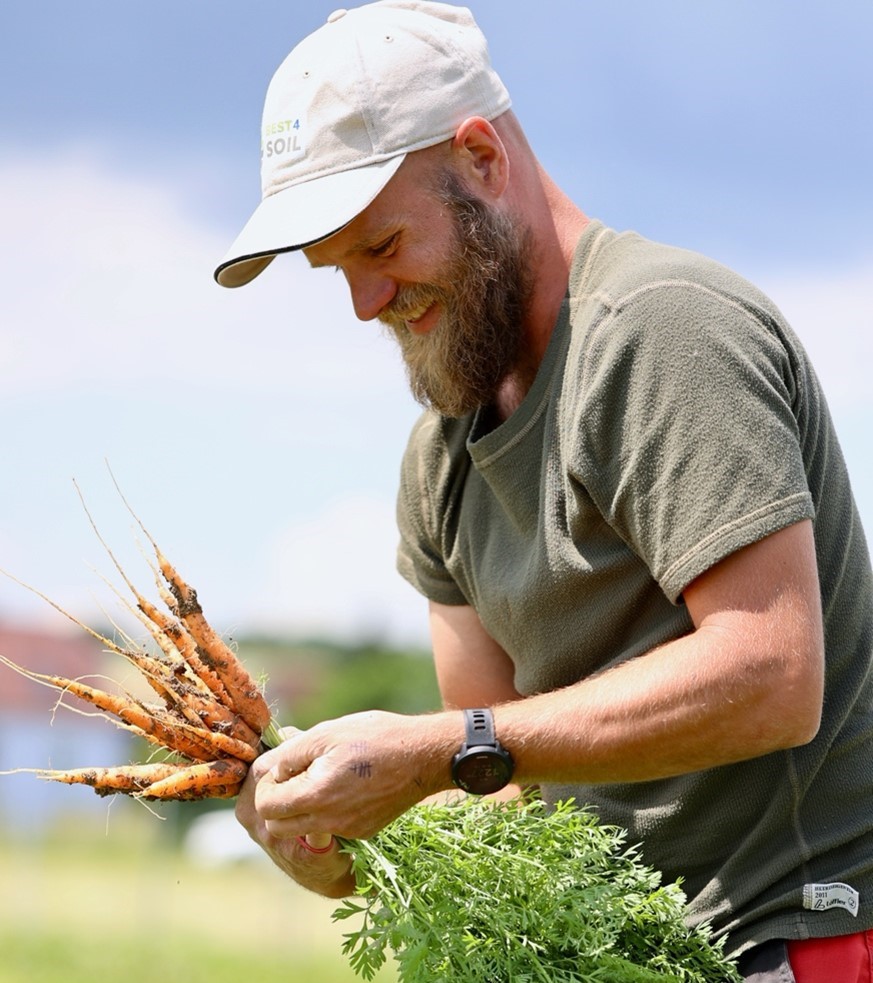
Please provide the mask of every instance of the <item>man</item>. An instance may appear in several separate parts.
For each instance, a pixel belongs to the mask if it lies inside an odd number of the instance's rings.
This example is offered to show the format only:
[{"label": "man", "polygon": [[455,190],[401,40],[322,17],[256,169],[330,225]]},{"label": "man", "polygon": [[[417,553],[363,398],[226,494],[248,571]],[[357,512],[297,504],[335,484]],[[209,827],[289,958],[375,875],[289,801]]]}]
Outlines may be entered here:
[{"label": "man", "polygon": [[772,302],[732,273],[701,257],[613,231],[585,215],[548,177],[527,143],[470,12],[440,3],[387,1],[335,14],[292,52],[273,78],[264,107],[263,201],[215,274],[220,284],[238,287],[260,273],[279,252],[301,249],[312,265],[342,271],[360,319],[380,319],[398,337],[414,394],[426,406],[405,454],[399,500],[400,572],[429,599],[433,654],[446,710],[421,717],[368,712],[322,723],[258,759],[239,800],[238,817],[281,868],[310,889],[337,898],[353,888],[348,868],[331,836],[368,837],[418,800],[456,785],[478,794],[538,784],[548,800],[576,796],[643,844],[644,858],[671,879],[683,876],[694,918],[711,918],[750,980],[869,981],[873,950],[873,672],[873,584],[869,556],[825,402],[804,351]]}]

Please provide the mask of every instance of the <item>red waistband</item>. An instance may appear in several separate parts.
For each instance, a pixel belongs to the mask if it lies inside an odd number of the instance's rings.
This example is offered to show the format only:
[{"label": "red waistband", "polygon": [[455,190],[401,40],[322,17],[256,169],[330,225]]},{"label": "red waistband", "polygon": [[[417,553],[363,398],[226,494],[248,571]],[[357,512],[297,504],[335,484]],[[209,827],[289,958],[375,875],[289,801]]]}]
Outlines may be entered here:
[{"label": "red waistband", "polygon": [[798,983],[873,983],[873,930],[846,935],[787,942],[787,948],[790,964]]}]

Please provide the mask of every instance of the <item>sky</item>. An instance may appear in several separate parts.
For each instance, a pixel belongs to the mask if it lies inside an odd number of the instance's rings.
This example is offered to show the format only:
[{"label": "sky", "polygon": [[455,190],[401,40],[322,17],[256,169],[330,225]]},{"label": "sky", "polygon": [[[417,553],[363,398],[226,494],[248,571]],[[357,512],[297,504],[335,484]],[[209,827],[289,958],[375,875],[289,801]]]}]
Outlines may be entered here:
[{"label": "sky", "polygon": [[[199,591],[207,618],[226,633],[280,632],[417,643],[426,640],[426,604],[395,572],[394,500],[400,457],[417,410],[392,343],[376,326],[355,321],[341,276],[310,270],[301,256],[283,257],[243,290],[222,290],[211,274],[259,200],[258,137],[263,94],[274,70],[297,41],[323,22],[336,4],[319,0],[156,0],[120,3],[107,0],[8,0],[0,36],[0,314],[0,566],[91,624],[119,606],[103,578],[120,581],[86,517],[78,487],[102,535],[132,579],[146,589],[151,577],[136,527],[112,479],[165,551]],[[830,401],[868,536],[873,528],[873,390],[868,379],[873,349],[873,73],[869,72],[873,7],[867,0],[679,0],[591,3],[584,0],[470,0],[516,112],[545,168],[586,213],[612,226],[708,253],[754,281],[782,308],[812,355]],[[0,623],[61,627],[61,616],[18,583],[0,577]]]}]

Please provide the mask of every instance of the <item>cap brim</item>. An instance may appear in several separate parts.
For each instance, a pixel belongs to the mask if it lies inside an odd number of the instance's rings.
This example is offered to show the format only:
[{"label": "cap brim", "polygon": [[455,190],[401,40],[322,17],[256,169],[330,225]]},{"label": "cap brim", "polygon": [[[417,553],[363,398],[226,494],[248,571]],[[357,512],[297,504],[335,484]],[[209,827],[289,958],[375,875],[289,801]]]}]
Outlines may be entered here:
[{"label": "cap brim", "polygon": [[373,201],[398,169],[406,155],[400,154],[387,160],[314,179],[274,193],[264,198],[214,273],[215,280],[224,287],[237,287],[248,283],[264,270],[277,254],[301,249],[320,241],[337,232],[350,222]]}]

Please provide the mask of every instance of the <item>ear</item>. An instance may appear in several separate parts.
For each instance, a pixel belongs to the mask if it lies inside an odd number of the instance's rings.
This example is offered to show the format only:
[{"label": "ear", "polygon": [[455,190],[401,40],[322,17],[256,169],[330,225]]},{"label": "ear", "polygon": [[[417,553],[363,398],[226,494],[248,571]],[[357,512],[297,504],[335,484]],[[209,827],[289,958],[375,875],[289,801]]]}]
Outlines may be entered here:
[{"label": "ear", "polygon": [[507,149],[490,122],[481,117],[470,117],[463,122],[457,130],[452,142],[452,149],[462,174],[473,188],[499,198],[506,189],[509,179],[509,161]]}]

